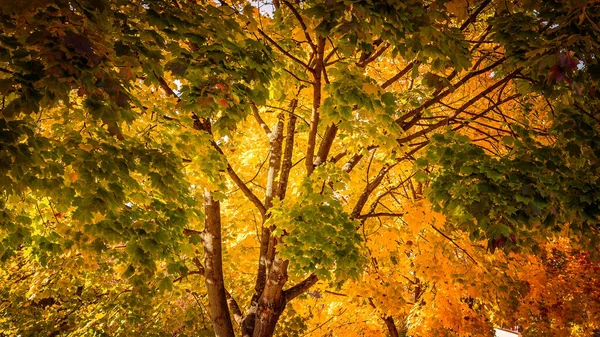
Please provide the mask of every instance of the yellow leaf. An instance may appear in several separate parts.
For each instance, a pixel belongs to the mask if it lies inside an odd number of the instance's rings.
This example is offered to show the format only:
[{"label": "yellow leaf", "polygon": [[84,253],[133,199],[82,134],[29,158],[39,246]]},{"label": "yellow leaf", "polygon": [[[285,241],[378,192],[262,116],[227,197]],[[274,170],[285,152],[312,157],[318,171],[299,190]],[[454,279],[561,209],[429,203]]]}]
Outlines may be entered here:
[{"label": "yellow leaf", "polygon": [[374,95],[378,94],[379,90],[379,87],[371,83],[364,83],[362,86],[362,91],[370,95]]},{"label": "yellow leaf", "polygon": [[304,31],[301,27],[295,27],[292,32],[292,38],[297,41],[300,42],[302,42],[307,41]]}]

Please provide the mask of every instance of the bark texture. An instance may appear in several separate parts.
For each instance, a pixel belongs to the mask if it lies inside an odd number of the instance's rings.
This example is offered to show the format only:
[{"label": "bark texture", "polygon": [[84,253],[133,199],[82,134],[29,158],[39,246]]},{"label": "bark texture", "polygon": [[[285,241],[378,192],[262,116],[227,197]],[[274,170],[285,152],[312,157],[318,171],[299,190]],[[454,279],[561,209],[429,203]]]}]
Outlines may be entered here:
[{"label": "bark texture", "polygon": [[209,306],[215,336],[220,337],[231,337],[235,336],[231,318],[228,307],[226,291],[224,285],[222,263],[222,245],[221,230],[220,203],[212,198],[212,194],[208,191],[205,191],[205,201],[204,201],[206,217],[205,228],[202,234],[202,239],[205,255],[204,261],[205,281],[208,296]]},{"label": "bark texture", "polygon": [[288,277],[287,275],[288,261],[275,257],[270,266],[268,273],[267,282],[258,304],[257,314],[253,333],[253,337],[269,337],[273,335],[278,320],[285,308],[286,302],[283,289],[284,284],[287,282]]}]

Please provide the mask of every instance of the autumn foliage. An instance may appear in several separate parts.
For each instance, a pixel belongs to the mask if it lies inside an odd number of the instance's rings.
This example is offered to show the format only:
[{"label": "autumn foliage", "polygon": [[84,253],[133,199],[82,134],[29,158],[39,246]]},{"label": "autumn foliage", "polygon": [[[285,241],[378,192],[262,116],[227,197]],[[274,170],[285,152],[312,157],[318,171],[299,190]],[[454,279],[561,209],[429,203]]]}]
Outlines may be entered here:
[{"label": "autumn foliage", "polygon": [[593,1],[410,0],[406,1],[296,0],[33,0],[0,2],[0,337],[9,336],[450,336],[493,336],[495,327],[517,327],[523,336],[592,336],[600,332],[600,105],[598,94],[600,78],[600,3]]}]

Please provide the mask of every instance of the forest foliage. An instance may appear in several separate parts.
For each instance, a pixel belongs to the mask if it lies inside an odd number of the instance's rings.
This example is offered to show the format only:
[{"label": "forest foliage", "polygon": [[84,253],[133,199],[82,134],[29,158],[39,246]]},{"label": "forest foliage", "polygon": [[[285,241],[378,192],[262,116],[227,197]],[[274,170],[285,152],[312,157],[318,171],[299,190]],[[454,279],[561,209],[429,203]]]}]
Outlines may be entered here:
[{"label": "forest foliage", "polygon": [[596,0],[406,0],[258,0],[0,0],[0,336],[493,336],[493,327],[519,327],[524,336],[591,336],[600,330],[600,86],[600,3]]}]

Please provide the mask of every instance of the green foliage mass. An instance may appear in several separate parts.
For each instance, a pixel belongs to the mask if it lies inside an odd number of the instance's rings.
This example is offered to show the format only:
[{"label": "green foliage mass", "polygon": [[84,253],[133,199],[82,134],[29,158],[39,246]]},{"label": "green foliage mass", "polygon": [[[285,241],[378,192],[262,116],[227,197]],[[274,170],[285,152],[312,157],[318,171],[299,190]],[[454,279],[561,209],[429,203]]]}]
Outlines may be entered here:
[{"label": "green foliage mass", "polygon": [[362,239],[357,229],[360,225],[358,221],[351,219],[349,214],[345,211],[336,192],[349,181],[347,174],[330,164],[326,164],[317,168],[312,175],[304,180],[298,191],[298,198],[277,202],[271,210],[270,217],[267,223],[275,228],[276,235],[282,235],[283,244],[280,250],[282,257],[289,260],[293,271],[301,275],[308,273],[314,273],[321,278],[342,283],[347,278],[357,278],[361,272],[364,259],[360,248]]},{"label": "green foliage mass", "polygon": [[463,136],[452,133],[434,136],[432,145],[420,161],[421,166],[432,164],[434,168],[428,197],[435,203],[435,209],[449,215],[454,223],[471,231],[473,239],[489,238],[489,248],[493,250],[498,247],[513,248],[518,246],[536,250],[540,238],[551,237],[553,232],[562,231],[565,223],[569,224],[569,230],[583,248],[593,248],[599,243],[595,230],[600,220],[600,185],[598,168],[600,163],[600,132],[596,121],[572,108],[562,108],[556,111],[556,123],[549,130],[551,135],[544,139],[536,139],[529,130],[515,127],[516,138],[506,136],[503,140],[507,152],[501,157],[492,156]]}]

